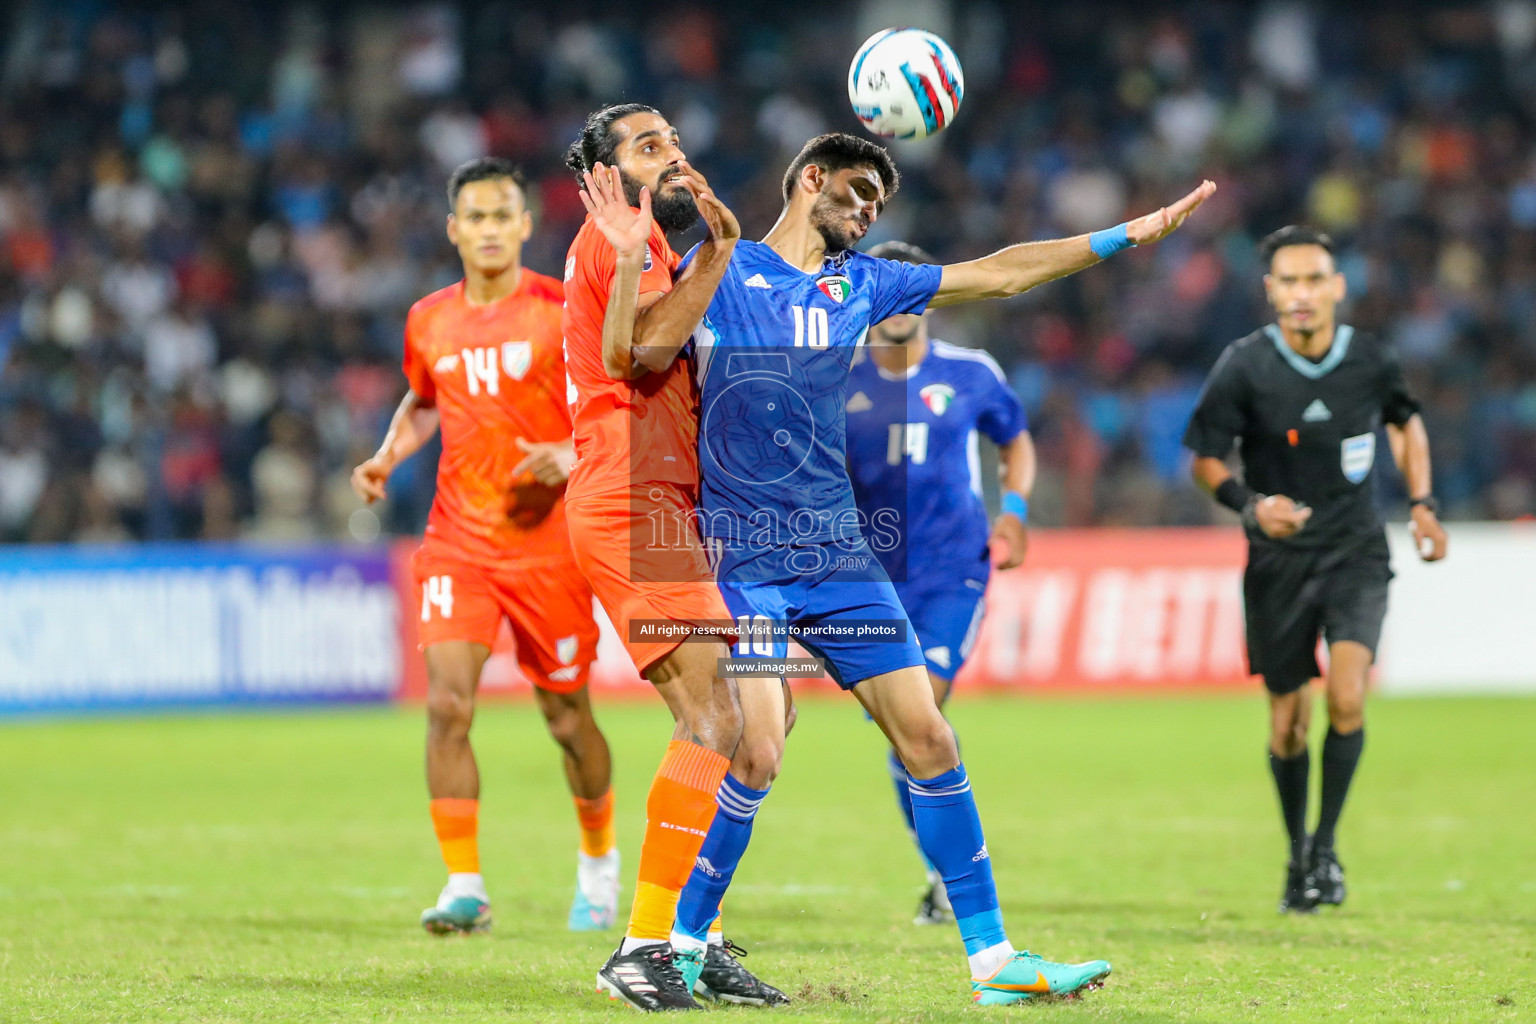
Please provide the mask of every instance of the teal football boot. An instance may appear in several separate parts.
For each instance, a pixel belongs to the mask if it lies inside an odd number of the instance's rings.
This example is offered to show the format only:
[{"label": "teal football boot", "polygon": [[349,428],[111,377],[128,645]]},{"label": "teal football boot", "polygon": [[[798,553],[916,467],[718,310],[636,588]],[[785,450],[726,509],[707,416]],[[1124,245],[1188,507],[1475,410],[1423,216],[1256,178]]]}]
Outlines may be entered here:
[{"label": "teal football boot", "polygon": [[1026,951],[1017,952],[988,979],[972,979],[973,1001],[979,1005],[1003,1005],[1021,1002],[1041,995],[1066,996],[1097,986],[1111,971],[1111,965],[1102,959],[1075,964],[1065,964],[1050,961]]},{"label": "teal football boot", "polygon": [[474,896],[455,896],[445,888],[436,905],[423,911],[420,918],[421,925],[427,932],[438,935],[478,933],[488,931],[492,924],[491,908],[487,900]]},{"label": "teal football boot", "polygon": [[578,865],[576,891],[568,917],[568,929],[572,931],[601,931],[613,927],[618,917],[620,889],[620,865],[618,851],[614,850],[602,857],[592,857],[578,853]]},{"label": "teal football boot", "polygon": [[674,950],[673,957],[673,964],[683,978],[684,990],[691,994],[694,992],[705,966],[706,958],[706,950],[702,949],[686,950]]},{"label": "teal football boot", "polygon": [[591,902],[578,886],[568,917],[568,930],[573,931],[600,931],[608,929],[614,925],[617,914],[617,900],[606,901],[601,905]]}]

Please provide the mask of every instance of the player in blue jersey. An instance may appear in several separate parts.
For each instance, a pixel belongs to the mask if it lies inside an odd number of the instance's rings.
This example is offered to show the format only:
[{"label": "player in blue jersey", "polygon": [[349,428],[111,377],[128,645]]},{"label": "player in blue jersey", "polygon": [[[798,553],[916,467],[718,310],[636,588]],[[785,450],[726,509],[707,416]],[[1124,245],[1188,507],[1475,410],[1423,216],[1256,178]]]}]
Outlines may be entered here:
[{"label": "player in blue jersey", "polygon": [[[1062,965],[1013,948],[1004,928],[976,804],[950,728],[937,707],[919,646],[892,585],[865,538],[866,524],[875,543],[893,543],[892,522],[862,523],[846,469],[844,409],[851,361],[873,323],[933,306],[1012,295],[1090,266],[1127,246],[1154,242],[1173,232],[1216,188],[1208,181],[1169,208],[1090,235],[1013,246],[979,260],[942,267],[881,260],[854,250],[898,185],[897,171],[885,149],[853,136],[829,133],[809,142],[785,172],[783,214],[762,242],[739,242],[694,340],[700,391],[700,528],[714,554],[719,585],[736,622],[742,659],[765,659],[752,678],[738,678],[745,733],[720,790],[719,807],[679,906],[672,944],[679,952],[702,948],[706,931],[750,836],[752,821],[782,756],[786,701],[778,677],[789,636],[824,659],[831,677],[854,694],[887,736],[906,767],[919,844],[942,877],[966,947],[976,1003],[998,1004],[1078,991],[1110,973],[1104,960]],[[629,323],[614,323],[615,336],[628,337]],[[611,315],[627,317],[626,304],[614,303]]]},{"label": "player in blue jersey", "polygon": [[[921,647],[936,702],[942,710],[954,679],[969,654],[981,622],[984,593],[993,563],[1004,570],[1021,564],[1025,554],[1028,499],[1034,485],[1036,458],[1023,407],[995,361],[986,353],[929,339],[926,314],[899,314],[872,326],[863,355],[851,369],[846,408],[848,467],[858,507],[868,523],[884,513],[898,518],[896,547],[871,547],[891,580]],[[978,433],[998,446],[1004,510],[990,527],[981,496]],[[920,925],[948,923],[954,916],[938,870],[928,862],[927,888],[914,922]],[[915,841],[916,836],[907,770],[893,748],[888,758],[899,807]],[[933,264],[932,256],[904,242],[887,242],[868,250],[871,256],[917,264]]]}]

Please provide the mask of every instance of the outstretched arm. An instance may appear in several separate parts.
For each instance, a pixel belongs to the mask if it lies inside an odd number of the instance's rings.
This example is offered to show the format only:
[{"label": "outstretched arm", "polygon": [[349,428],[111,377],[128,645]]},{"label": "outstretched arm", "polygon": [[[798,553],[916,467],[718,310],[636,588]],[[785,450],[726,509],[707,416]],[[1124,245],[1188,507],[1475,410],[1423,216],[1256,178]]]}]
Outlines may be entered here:
[{"label": "outstretched arm", "polygon": [[369,503],[386,497],[386,482],[393,469],[427,442],[439,427],[440,415],[435,405],[425,401],[413,390],[408,390],[392,417],[388,430],[376,454],[353,469],[350,481],[355,492]]},{"label": "outstretched arm", "polygon": [[1177,203],[1107,231],[1061,239],[1015,245],[980,259],[944,267],[940,285],[929,308],[982,299],[1008,297],[1091,266],[1125,245],[1143,245],[1159,241],[1177,229],[1217,188],[1208,179]]}]

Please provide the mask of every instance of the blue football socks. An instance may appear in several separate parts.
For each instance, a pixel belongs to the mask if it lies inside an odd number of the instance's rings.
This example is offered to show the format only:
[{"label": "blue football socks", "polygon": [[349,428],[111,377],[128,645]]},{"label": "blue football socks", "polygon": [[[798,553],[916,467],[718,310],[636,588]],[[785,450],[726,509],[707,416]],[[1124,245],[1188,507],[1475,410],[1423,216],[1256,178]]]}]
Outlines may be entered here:
[{"label": "blue football socks", "polygon": [[[910,780],[906,768],[894,750],[889,750],[888,755],[888,767],[892,780],[898,805],[914,843],[918,843],[910,789]],[[927,869],[934,870],[934,866],[918,844],[919,853]]]},{"label": "blue football socks", "polygon": [[908,779],[914,825],[923,853],[941,874],[968,954],[974,954],[1007,942],[989,856],[967,773],[963,764],[930,780]]},{"label": "blue football socks", "polygon": [[722,898],[749,843],[756,812],[770,790],[753,790],[727,773],[717,792],[718,807],[688,881],[681,894],[676,913],[676,931],[702,942],[706,939],[709,927],[718,914]]}]

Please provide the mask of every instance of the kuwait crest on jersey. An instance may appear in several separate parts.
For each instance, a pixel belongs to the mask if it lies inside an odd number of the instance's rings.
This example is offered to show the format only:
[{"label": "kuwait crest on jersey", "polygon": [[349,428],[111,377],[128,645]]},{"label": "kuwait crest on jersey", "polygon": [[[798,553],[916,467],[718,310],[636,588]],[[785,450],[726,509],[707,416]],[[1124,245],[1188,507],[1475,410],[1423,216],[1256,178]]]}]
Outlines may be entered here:
[{"label": "kuwait crest on jersey", "polygon": [[820,291],[836,303],[842,304],[851,292],[851,282],[848,277],[840,274],[822,276],[816,280],[816,284]]},{"label": "kuwait crest on jersey", "polygon": [[927,385],[920,389],[919,396],[924,403],[933,414],[937,416],[943,415],[955,397],[955,390],[947,384],[936,383]]}]

